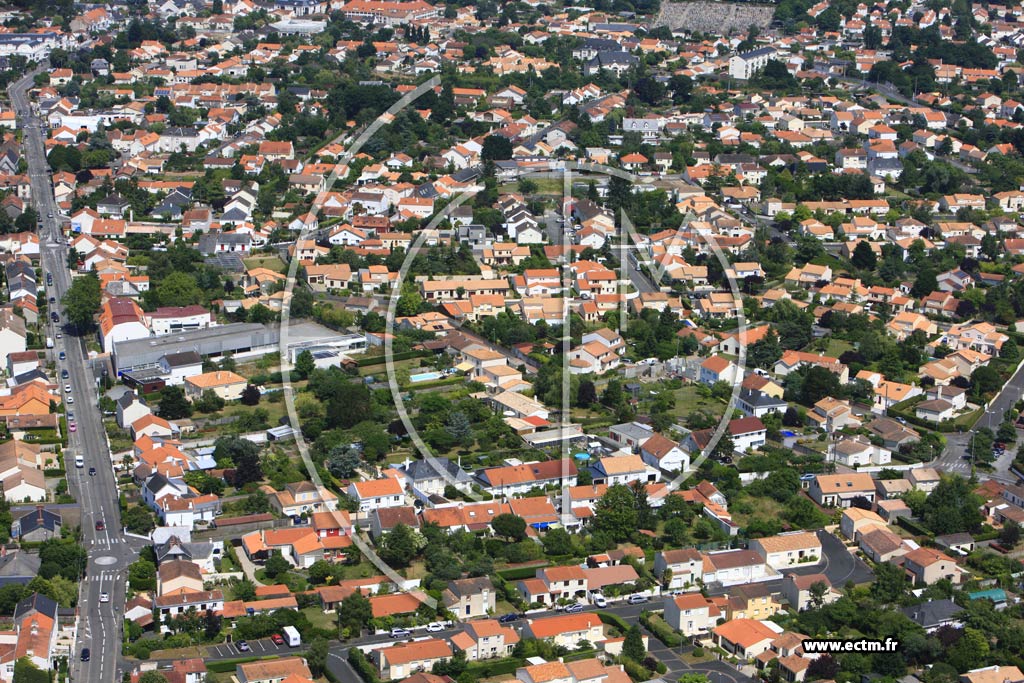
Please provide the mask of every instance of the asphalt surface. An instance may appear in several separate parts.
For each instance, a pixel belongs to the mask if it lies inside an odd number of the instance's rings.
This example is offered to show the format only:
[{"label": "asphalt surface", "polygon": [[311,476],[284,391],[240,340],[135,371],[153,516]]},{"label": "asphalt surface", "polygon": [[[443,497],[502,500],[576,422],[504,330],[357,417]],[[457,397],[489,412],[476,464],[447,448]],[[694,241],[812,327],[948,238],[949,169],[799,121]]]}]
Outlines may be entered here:
[{"label": "asphalt surface", "polygon": [[[961,433],[946,434],[946,445],[941,455],[929,465],[941,472],[954,473],[964,477],[970,477],[972,472],[971,460],[963,457],[971,452],[971,439],[974,431],[986,427],[995,432],[1001,423],[1005,412],[1013,408],[1014,404],[1024,395],[1024,365],[1006,382],[985,413],[980,417],[973,430]],[[1008,444],[1005,453],[993,462],[991,471],[979,469],[975,472],[979,479],[993,479],[1006,483],[1016,483],[1018,478],[1009,471],[1016,452],[1016,444]]]},{"label": "asphalt surface", "polygon": [[[49,322],[45,334],[54,339],[53,358],[56,362],[60,351],[66,352],[66,360],[57,362],[57,374],[66,368],[70,379],[58,381],[61,385],[70,383],[73,402],[65,406],[75,417],[77,431],[69,433],[69,447],[64,451],[69,489],[82,506],[82,537],[88,552],[88,563],[79,590],[78,641],[70,663],[70,681],[118,681],[121,668],[120,647],[122,636],[121,619],[124,609],[128,565],[138,556],[133,546],[144,545],[123,535],[120,524],[118,492],[98,403],[97,383],[89,369],[82,339],[68,336],[59,326]],[[46,161],[43,142],[46,134],[39,129],[43,122],[31,113],[27,92],[32,86],[35,69],[10,87],[10,95],[24,133],[23,151],[27,160],[32,190],[32,202],[39,214],[43,227],[39,229],[42,271],[53,275],[53,286],[47,287],[46,296],[58,299],[51,309],[58,312],[63,324],[65,316],[59,302],[72,281],[67,266],[67,246],[60,241],[59,212],[53,196],[50,170]],[[80,653],[85,646],[91,649],[91,661],[82,663]],[[82,469],[74,467],[76,455],[83,455],[85,465]],[[109,594],[109,602],[100,603],[100,593]],[[96,531],[96,523],[102,519],[105,530]],[[87,474],[89,466],[97,468],[95,477]]]},{"label": "asphalt surface", "polygon": [[[850,552],[840,539],[825,531],[819,531],[818,535],[822,542],[823,558],[821,563],[784,570],[783,574],[802,574],[824,573],[835,588],[840,589],[848,583],[860,584],[873,580],[873,574],[866,564]],[[680,649],[668,648],[643,628],[649,638],[648,651],[668,667],[668,673],[662,677],[666,680],[675,680],[686,673],[703,673],[714,683],[751,683],[752,679],[727,663],[719,661],[687,663],[679,656],[690,649],[689,644]],[[336,643],[331,647],[327,666],[340,683],[360,683],[360,679],[347,662],[348,650],[354,646],[365,647],[371,645],[396,642],[386,635],[374,635],[343,643]],[[600,611],[615,614],[630,624],[636,623],[643,611],[663,611],[666,598],[659,596],[641,604],[633,605],[624,602],[614,603],[603,609],[589,606],[583,611],[590,612]],[[451,629],[431,634],[419,628],[413,632],[413,639],[451,637],[460,629]],[[762,583],[774,592],[781,590],[781,578]],[[554,611],[530,613],[529,619],[558,614]],[[718,587],[707,590],[712,596],[727,593],[727,588]],[[525,619],[509,624],[518,630],[525,624]],[[225,658],[216,653],[210,653],[216,658]]]}]

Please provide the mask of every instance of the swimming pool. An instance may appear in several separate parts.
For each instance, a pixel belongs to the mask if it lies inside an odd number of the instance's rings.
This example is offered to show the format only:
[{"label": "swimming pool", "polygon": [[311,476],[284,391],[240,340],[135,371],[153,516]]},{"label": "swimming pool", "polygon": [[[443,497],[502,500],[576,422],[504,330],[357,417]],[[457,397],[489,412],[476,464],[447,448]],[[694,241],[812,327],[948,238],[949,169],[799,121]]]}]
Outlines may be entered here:
[{"label": "swimming pool", "polygon": [[410,382],[415,383],[437,380],[444,376],[439,372],[425,372],[416,374],[410,375]]}]

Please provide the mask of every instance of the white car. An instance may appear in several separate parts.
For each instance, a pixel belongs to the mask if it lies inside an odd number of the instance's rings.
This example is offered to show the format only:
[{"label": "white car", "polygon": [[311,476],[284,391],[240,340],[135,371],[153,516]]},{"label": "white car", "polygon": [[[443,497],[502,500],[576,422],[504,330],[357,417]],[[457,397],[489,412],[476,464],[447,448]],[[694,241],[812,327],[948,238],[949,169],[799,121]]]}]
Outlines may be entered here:
[{"label": "white car", "polygon": [[106,592],[101,592],[99,598],[100,603],[108,603],[110,600],[109,594]]},{"label": "white car", "polygon": [[66,393],[70,393],[72,391],[72,387],[70,384],[66,384],[64,388],[64,390]]},{"label": "white car", "polygon": [[444,625],[439,622],[432,622],[426,625],[426,631],[431,632],[439,632],[444,630]]},{"label": "white car", "polygon": [[603,608],[607,606],[607,601],[605,597],[601,595],[594,595],[591,600],[592,604],[599,608]]},{"label": "white car", "polygon": [[68,395],[66,399],[66,403],[69,404],[69,405],[74,403],[74,399],[73,396]]}]

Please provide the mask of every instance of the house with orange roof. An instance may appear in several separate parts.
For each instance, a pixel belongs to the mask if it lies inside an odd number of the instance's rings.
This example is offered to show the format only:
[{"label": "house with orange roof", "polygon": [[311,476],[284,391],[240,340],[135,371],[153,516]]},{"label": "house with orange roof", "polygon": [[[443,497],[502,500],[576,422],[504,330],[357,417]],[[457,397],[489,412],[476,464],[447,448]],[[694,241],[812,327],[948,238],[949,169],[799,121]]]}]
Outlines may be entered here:
[{"label": "house with orange roof", "polygon": [[114,346],[116,342],[148,338],[151,334],[141,307],[131,299],[114,297],[106,301],[101,308],[99,318],[99,328],[100,340],[105,353],[110,353],[114,350]]},{"label": "house with orange roof", "polygon": [[440,639],[426,639],[394,645],[373,651],[373,658],[377,663],[380,674],[382,680],[395,680],[402,679],[418,671],[429,671],[437,663],[446,661],[452,657],[453,652],[448,642]]},{"label": "house with orange roof", "polygon": [[750,619],[734,619],[712,629],[712,636],[715,643],[725,650],[743,659],[751,659],[767,651],[775,638],[782,632],[781,628],[769,622]]},{"label": "house with orange roof", "polygon": [[271,507],[281,514],[289,517],[332,512],[337,511],[338,501],[337,495],[325,487],[319,487],[308,481],[303,481],[287,483],[283,491],[273,491],[270,497]]},{"label": "house with orange roof", "polygon": [[195,401],[201,398],[204,392],[212,391],[220,398],[227,401],[240,399],[242,394],[249,382],[246,378],[231,371],[219,370],[184,378],[184,387],[186,396],[190,401]]},{"label": "house with orange roof", "polygon": [[514,647],[520,640],[518,633],[513,628],[501,624],[495,619],[486,619],[467,623],[463,631],[453,636],[450,640],[455,649],[465,653],[467,661],[474,661],[499,657],[505,657],[511,655]]},{"label": "house with orange roof", "polygon": [[367,512],[381,508],[398,507],[405,505],[405,493],[399,481],[394,477],[385,477],[381,479],[353,482],[349,486],[346,493],[358,502],[360,512]]},{"label": "house with orange roof", "polygon": [[721,616],[722,612],[714,599],[706,597],[697,591],[677,596],[665,602],[664,618],[667,623],[685,636],[690,637],[705,635]]},{"label": "house with orange roof", "polygon": [[597,614],[589,613],[578,613],[543,617],[532,619],[528,621],[521,631],[522,636],[543,640],[568,648],[575,648],[582,639],[592,643],[597,643],[605,640],[603,624]]},{"label": "house with orange roof", "polygon": [[952,557],[934,548],[919,547],[903,555],[899,561],[907,575],[915,585],[922,586],[931,585],[943,579],[949,579],[953,585],[958,585],[963,582],[965,572]]},{"label": "house with orange roof", "polygon": [[155,415],[149,414],[141,417],[131,424],[130,430],[133,440],[136,440],[143,436],[171,438],[178,433],[177,428],[173,426],[166,420]]}]

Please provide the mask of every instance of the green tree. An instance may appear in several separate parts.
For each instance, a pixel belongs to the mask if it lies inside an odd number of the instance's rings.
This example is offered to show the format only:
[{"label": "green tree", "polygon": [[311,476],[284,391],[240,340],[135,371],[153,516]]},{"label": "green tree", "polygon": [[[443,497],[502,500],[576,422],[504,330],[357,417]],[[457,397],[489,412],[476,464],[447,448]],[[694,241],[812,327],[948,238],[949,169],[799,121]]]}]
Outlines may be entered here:
[{"label": "green tree", "polygon": [[122,514],[122,523],[127,530],[132,533],[142,535],[148,535],[155,527],[155,523],[149,510],[139,505],[132,505]]},{"label": "green tree", "polygon": [[1016,522],[1009,520],[1004,525],[999,536],[999,541],[1002,546],[1009,548],[1015,548],[1020,541],[1021,535],[1021,528]]},{"label": "green tree", "polygon": [[251,406],[255,406],[259,404],[261,397],[259,389],[254,384],[247,384],[240,397],[240,402],[244,405]]},{"label": "green tree", "polygon": [[189,417],[192,413],[192,406],[187,399],[184,392],[181,387],[175,386],[166,386],[161,391],[161,396],[158,407],[158,413],[163,419],[170,420],[180,419]]},{"label": "green tree", "polygon": [[367,597],[359,591],[355,591],[350,595],[343,599],[338,610],[338,620],[339,628],[347,630],[349,636],[355,636],[361,633],[362,628],[368,627],[373,617],[372,607]]},{"label": "green tree", "polygon": [[864,270],[873,271],[877,264],[877,257],[869,242],[862,239],[857,244],[851,257],[851,262],[856,268]]},{"label": "green tree", "polygon": [[511,541],[518,541],[526,538],[526,522],[519,516],[509,513],[502,513],[494,517],[491,522],[491,527],[495,534]]},{"label": "green tree", "polygon": [[416,532],[406,525],[399,523],[391,531],[384,534],[380,540],[378,549],[381,558],[391,566],[400,567],[407,567],[418,553],[419,545]]},{"label": "green tree", "polygon": [[158,671],[147,671],[139,677],[138,683],[167,683],[166,678]]},{"label": "green tree", "polygon": [[194,402],[193,407],[201,413],[214,413],[224,408],[226,401],[212,389],[205,389],[199,399]]},{"label": "green tree", "polygon": [[313,677],[318,679],[323,676],[326,670],[327,659],[329,654],[329,644],[328,640],[322,637],[317,637],[311,642],[308,650],[305,656],[307,665]]},{"label": "green tree", "polygon": [[875,567],[875,580],[870,589],[871,596],[879,603],[885,605],[897,603],[905,596],[910,587],[906,574],[901,568],[883,561]]},{"label": "green tree", "polygon": [[494,161],[501,160],[507,160],[512,158],[513,148],[510,138],[499,135],[490,135],[485,138],[482,146],[481,159]]},{"label": "green tree", "polygon": [[299,379],[307,379],[315,368],[315,362],[312,353],[307,349],[298,354],[296,358],[294,370]]},{"label": "green tree", "polygon": [[634,624],[629,629],[626,634],[623,644],[622,654],[627,657],[638,663],[643,662],[647,652],[644,646],[641,630],[638,625]]},{"label": "green tree", "polygon": [[629,538],[639,527],[639,517],[635,506],[636,502],[632,491],[624,485],[617,484],[609,487],[597,504],[595,512],[594,525],[595,529],[609,534],[617,542],[622,542]]},{"label": "green tree", "polygon": [[748,362],[755,367],[765,369],[772,368],[782,355],[783,350],[779,342],[778,336],[773,329],[770,329],[763,338],[751,346],[748,351]]},{"label": "green tree", "polygon": [[327,463],[328,471],[333,475],[339,478],[346,479],[352,477],[355,473],[361,461],[360,454],[358,450],[348,445],[340,445],[331,450],[327,459]]},{"label": "green tree", "polygon": [[291,565],[280,553],[276,552],[266,560],[264,568],[266,574],[268,578],[275,579],[291,570]]},{"label": "green tree", "polygon": [[184,272],[176,271],[169,274],[161,280],[157,286],[156,290],[159,301],[162,306],[188,306],[198,304],[203,301],[203,292],[198,285],[194,276]]},{"label": "green tree", "polygon": [[49,673],[36,667],[29,657],[25,656],[17,660],[14,665],[13,675],[12,679],[13,683],[50,683],[50,678]]},{"label": "green tree", "polygon": [[963,634],[960,638],[947,652],[946,661],[961,673],[980,667],[986,663],[990,650],[989,639],[985,632],[969,627],[965,627]]},{"label": "green tree", "polygon": [[140,559],[129,566],[129,584],[132,589],[142,591],[151,590],[155,590],[156,586],[156,565],[146,559]]},{"label": "green tree", "polygon": [[68,290],[62,298],[62,303],[66,315],[69,322],[79,334],[84,334],[92,331],[95,327],[95,316],[100,310],[101,299],[100,282],[94,271],[84,276],[74,278]]}]

